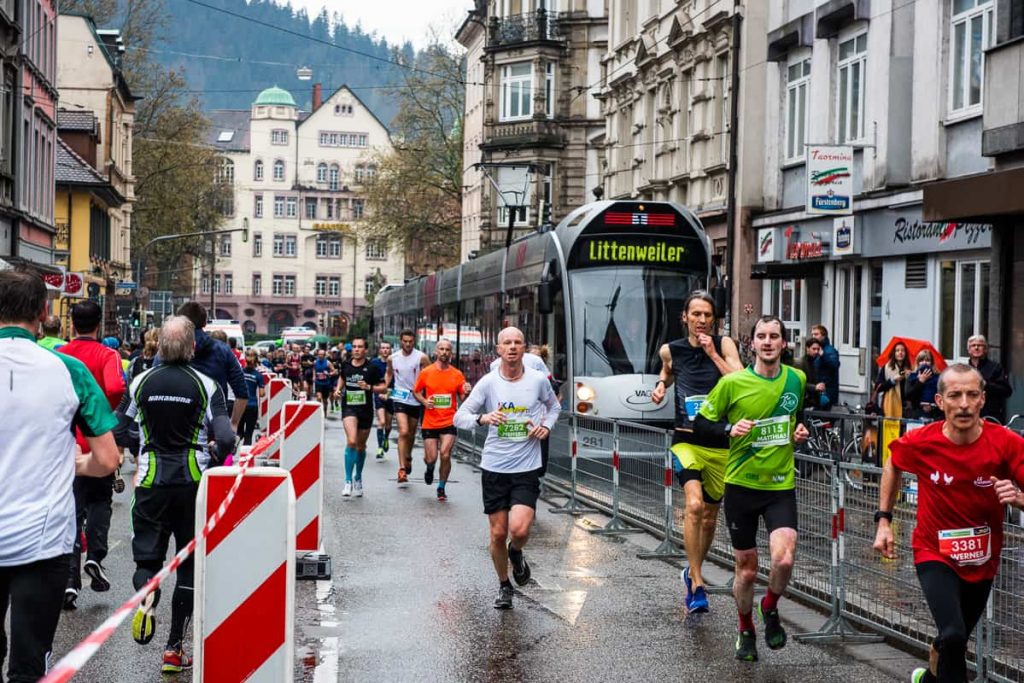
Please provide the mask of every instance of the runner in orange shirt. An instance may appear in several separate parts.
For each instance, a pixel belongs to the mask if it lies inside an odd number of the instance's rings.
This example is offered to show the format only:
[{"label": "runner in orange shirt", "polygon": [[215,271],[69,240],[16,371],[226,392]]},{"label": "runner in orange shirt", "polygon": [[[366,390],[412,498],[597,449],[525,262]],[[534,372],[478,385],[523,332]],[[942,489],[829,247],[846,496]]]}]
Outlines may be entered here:
[{"label": "runner in orange shirt", "polygon": [[433,484],[435,464],[440,456],[441,463],[437,488],[437,500],[446,501],[445,485],[451,472],[451,454],[457,435],[453,420],[457,407],[456,399],[462,399],[472,390],[460,371],[450,365],[453,349],[451,342],[446,339],[440,339],[435,346],[436,362],[420,371],[413,389],[415,398],[425,407],[421,430],[424,445],[426,470],[424,480],[427,485]]}]

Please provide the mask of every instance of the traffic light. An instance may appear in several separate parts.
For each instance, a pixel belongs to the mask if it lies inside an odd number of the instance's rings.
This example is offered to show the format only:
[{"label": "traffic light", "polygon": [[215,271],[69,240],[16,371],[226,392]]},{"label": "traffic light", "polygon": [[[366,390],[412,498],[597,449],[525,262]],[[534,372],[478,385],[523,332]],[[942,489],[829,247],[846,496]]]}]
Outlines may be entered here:
[{"label": "traffic light", "polygon": [[552,211],[551,202],[545,201],[541,201],[541,225],[547,227],[551,226],[552,222]]}]

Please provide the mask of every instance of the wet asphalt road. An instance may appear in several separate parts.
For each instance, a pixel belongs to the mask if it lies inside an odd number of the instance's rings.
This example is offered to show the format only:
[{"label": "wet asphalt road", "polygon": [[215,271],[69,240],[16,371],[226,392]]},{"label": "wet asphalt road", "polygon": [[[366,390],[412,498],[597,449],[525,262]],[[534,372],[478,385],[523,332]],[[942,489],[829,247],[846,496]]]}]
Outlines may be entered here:
[{"label": "wet asphalt road", "polygon": [[[339,681],[451,681],[455,682],[582,681],[854,681],[868,683],[908,678],[913,660],[884,646],[828,647],[791,642],[783,651],[771,652],[760,642],[761,661],[752,665],[733,660],[736,619],[731,596],[712,596],[712,613],[686,617],[677,568],[664,562],[637,560],[636,552],[657,542],[643,534],[617,539],[590,535],[581,520],[550,514],[543,500],[527,551],[535,582],[517,592],[513,611],[493,610],[497,584],[487,550],[487,523],[482,511],[478,472],[462,462],[455,465],[446,503],[437,503],[433,486],[425,486],[420,451],[416,452],[412,482],[407,489],[397,489],[395,445],[384,462],[374,462],[374,434],[364,476],[366,495],[362,498],[341,498],[343,435],[339,421],[330,418],[327,430],[324,546],[334,562],[331,581],[299,581],[296,594],[296,680],[323,683]],[[110,555],[105,563],[115,588],[107,594],[92,593],[86,583],[77,611],[63,614],[54,651],[59,658],[132,593],[128,492],[115,496]],[[159,669],[170,604],[168,589],[158,611],[158,634],[150,646],[135,645],[125,622],[75,681],[190,681],[192,676],[162,677]],[[825,617],[784,600],[780,608],[791,632],[815,628]],[[726,579],[724,570],[708,569],[712,582]],[[239,647],[244,647],[245,634],[239,633]]]}]

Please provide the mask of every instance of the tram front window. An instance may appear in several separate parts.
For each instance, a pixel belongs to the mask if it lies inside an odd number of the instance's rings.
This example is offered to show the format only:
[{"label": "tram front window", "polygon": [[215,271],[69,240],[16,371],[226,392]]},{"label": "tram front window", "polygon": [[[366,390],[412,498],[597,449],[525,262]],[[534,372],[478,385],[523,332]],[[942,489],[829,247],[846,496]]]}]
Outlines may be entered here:
[{"label": "tram front window", "polygon": [[574,320],[574,374],[578,376],[599,377],[627,374],[658,374],[661,365],[658,352],[661,345],[681,335],[680,315],[686,298],[700,284],[697,276],[656,268],[626,267],[579,270],[571,273]]}]

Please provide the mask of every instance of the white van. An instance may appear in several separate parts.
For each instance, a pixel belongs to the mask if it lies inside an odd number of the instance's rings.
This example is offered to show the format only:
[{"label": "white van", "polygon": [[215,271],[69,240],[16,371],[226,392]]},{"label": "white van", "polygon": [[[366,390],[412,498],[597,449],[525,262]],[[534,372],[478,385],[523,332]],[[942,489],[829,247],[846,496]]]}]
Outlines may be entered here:
[{"label": "white van", "polygon": [[229,339],[235,339],[238,351],[242,351],[246,348],[244,334],[239,321],[237,320],[210,320],[204,329],[207,334],[217,331],[223,331]]}]

